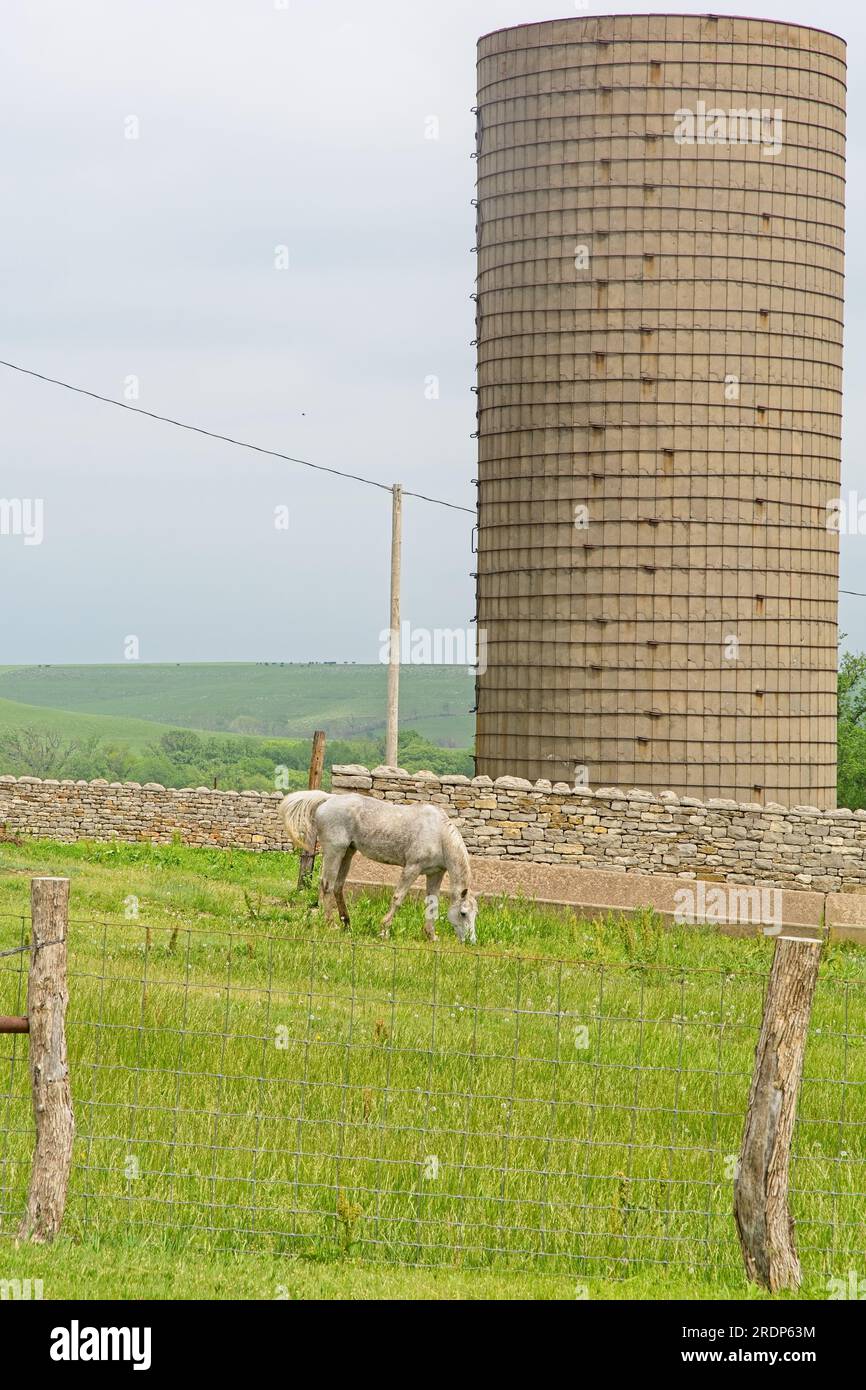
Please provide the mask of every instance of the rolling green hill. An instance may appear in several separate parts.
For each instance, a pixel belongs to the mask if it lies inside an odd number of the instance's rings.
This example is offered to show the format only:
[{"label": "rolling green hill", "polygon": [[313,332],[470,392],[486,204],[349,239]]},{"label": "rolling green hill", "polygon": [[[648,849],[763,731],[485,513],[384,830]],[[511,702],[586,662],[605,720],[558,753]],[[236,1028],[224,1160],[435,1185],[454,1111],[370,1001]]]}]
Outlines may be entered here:
[{"label": "rolling green hill", "polygon": [[[199,730],[283,738],[308,737],[315,728],[324,728],[333,738],[377,738],[383,735],[387,669],[382,665],[309,665],[250,663],[154,664],[121,663],[112,665],[0,667],[0,700],[121,721],[115,730],[104,729],[106,737],[122,737],[120,725],[129,726],[136,741],[141,736],[138,721]],[[467,748],[474,739],[474,679],[463,666],[405,666],[401,673],[401,727],[413,729],[441,747]]]},{"label": "rolling green hill", "polygon": [[168,733],[172,726],[129,717],[70,712],[45,706],[29,705],[0,698],[0,736],[9,731],[24,727],[46,733],[55,733],[62,739],[83,743],[96,739],[124,745],[136,753],[144,751],[161,736]]},{"label": "rolling green hill", "polygon": [[[379,666],[285,666],[240,664],[0,667],[0,773],[60,778],[154,781],[169,786],[217,786],[228,790],[306,786],[310,733],[323,727],[328,735],[326,762],[361,762],[374,766],[384,758],[385,670]],[[399,760],[408,770],[472,773],[471,679],[463,668],[407,668],[403,690]]]}]

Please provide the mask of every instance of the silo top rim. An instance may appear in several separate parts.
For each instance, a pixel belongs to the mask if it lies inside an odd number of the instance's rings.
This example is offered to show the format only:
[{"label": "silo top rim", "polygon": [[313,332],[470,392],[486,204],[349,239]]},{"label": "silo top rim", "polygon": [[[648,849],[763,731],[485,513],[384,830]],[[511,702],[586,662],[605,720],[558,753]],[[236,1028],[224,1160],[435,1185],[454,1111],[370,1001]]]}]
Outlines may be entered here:
[{"label": "silo top rim", "polygon": [[497,34],[510,32],[520,29],[573,22],[583,22],[592,19],[662,18],[743,20],[777,25],[781,27],[799,28],[811,32],[824,34],[837,40],[847,48],[847,41],[841,36],[833,32],[816,26],[799,24],[791,21],[752,15],[721,15],[692,13],[648,12],[649,13],[571,15],[547,20],[529,21],[521,24],[505,26],[479,36],[478,43]]}]

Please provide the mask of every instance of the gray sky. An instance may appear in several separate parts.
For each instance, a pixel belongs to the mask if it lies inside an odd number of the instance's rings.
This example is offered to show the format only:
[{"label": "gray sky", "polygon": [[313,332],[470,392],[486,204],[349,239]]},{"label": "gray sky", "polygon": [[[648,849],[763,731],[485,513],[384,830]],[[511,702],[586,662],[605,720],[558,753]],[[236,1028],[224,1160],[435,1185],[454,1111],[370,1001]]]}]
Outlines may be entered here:
[{"label": "gray sky", "polygon": [[[138,0],[4,0],[1,68],[4,159],[0,168],[0,356],[114,397],[138,377],[139,405],[301,457],[474,505],[473,255],[475,41],[494,27],[573,14],[659,11],[659,5],[584,6],[534,0],[328,0]],[[125,636],[139,636],[141,660],[376,660],[387,613],[389,498],[383,493],[171,429],[0,369],[0,497],[43,497],[46,539],[38,547],[0,536],[0,663],[121,661]],[[865,403],[855,369],[866,353],[866,286],[857,251],[864,238],[864,6],[832,0],[821,6],[760,1],[766,17],[831,28],[849,43],[848,224],[844,488],[866,492],[862,455]],[[405,506],[404,617],[419,627],[465,628],[474,613],[470,517],[409,499]],[[865,536],[842,538],[842,585],[866,593]],[[866,599],[841,597],[841,625],[853,647],[866,647]],[[274,507],[290,507],[289,531],[274,529]],[[706,13],[705,1],[671,7],[672,12]],[[289,247],[289,270],[273,265],[278,246]],[[439,140],[425,139],[427,117],[439,118]],[[425,381],[439,377],[439,399],[427,399]],[[714,13],[749,12],[741,0]]]}]

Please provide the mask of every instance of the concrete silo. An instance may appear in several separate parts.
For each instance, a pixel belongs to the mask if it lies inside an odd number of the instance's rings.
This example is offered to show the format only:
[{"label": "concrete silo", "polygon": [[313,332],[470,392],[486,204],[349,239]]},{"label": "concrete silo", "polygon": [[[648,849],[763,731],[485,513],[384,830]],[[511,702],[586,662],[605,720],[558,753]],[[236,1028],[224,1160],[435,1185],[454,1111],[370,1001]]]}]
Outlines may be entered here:
[{"label": "concrete silo", "polygon": [[482,773],[674,790],[695,795],[830,806],[835,802],[838,535],[827,527],[827,503],[839,493],[843,276],[845,44],[824,31],[761,20],[651,15],[568,19],[501,30],[479,41],[477,249],[479,504],[476,620],[486,636],[486,668],[478,679],[477,768]]}]

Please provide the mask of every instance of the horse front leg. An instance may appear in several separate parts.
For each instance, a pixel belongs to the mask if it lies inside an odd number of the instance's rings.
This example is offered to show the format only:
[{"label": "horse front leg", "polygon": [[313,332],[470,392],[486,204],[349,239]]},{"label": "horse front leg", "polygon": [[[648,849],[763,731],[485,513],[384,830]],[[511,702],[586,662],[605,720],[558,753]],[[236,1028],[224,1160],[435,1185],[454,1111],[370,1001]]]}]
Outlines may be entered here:
[{"label": "horse front leg", "polygon": [[382,922],[382,935],[387,937],[395,914],[415,880],[421,872],[421,864],[409,864],[404,867],[402,875],[395,890],[391,905]]},{"label": "horse front leg", "polygon": [[425,900],[425,910],[424,931],[428,940],[435,941],[439,907],[439,892],[444,874],[444,868],[427,874],[426,879],[427,894]]}]

